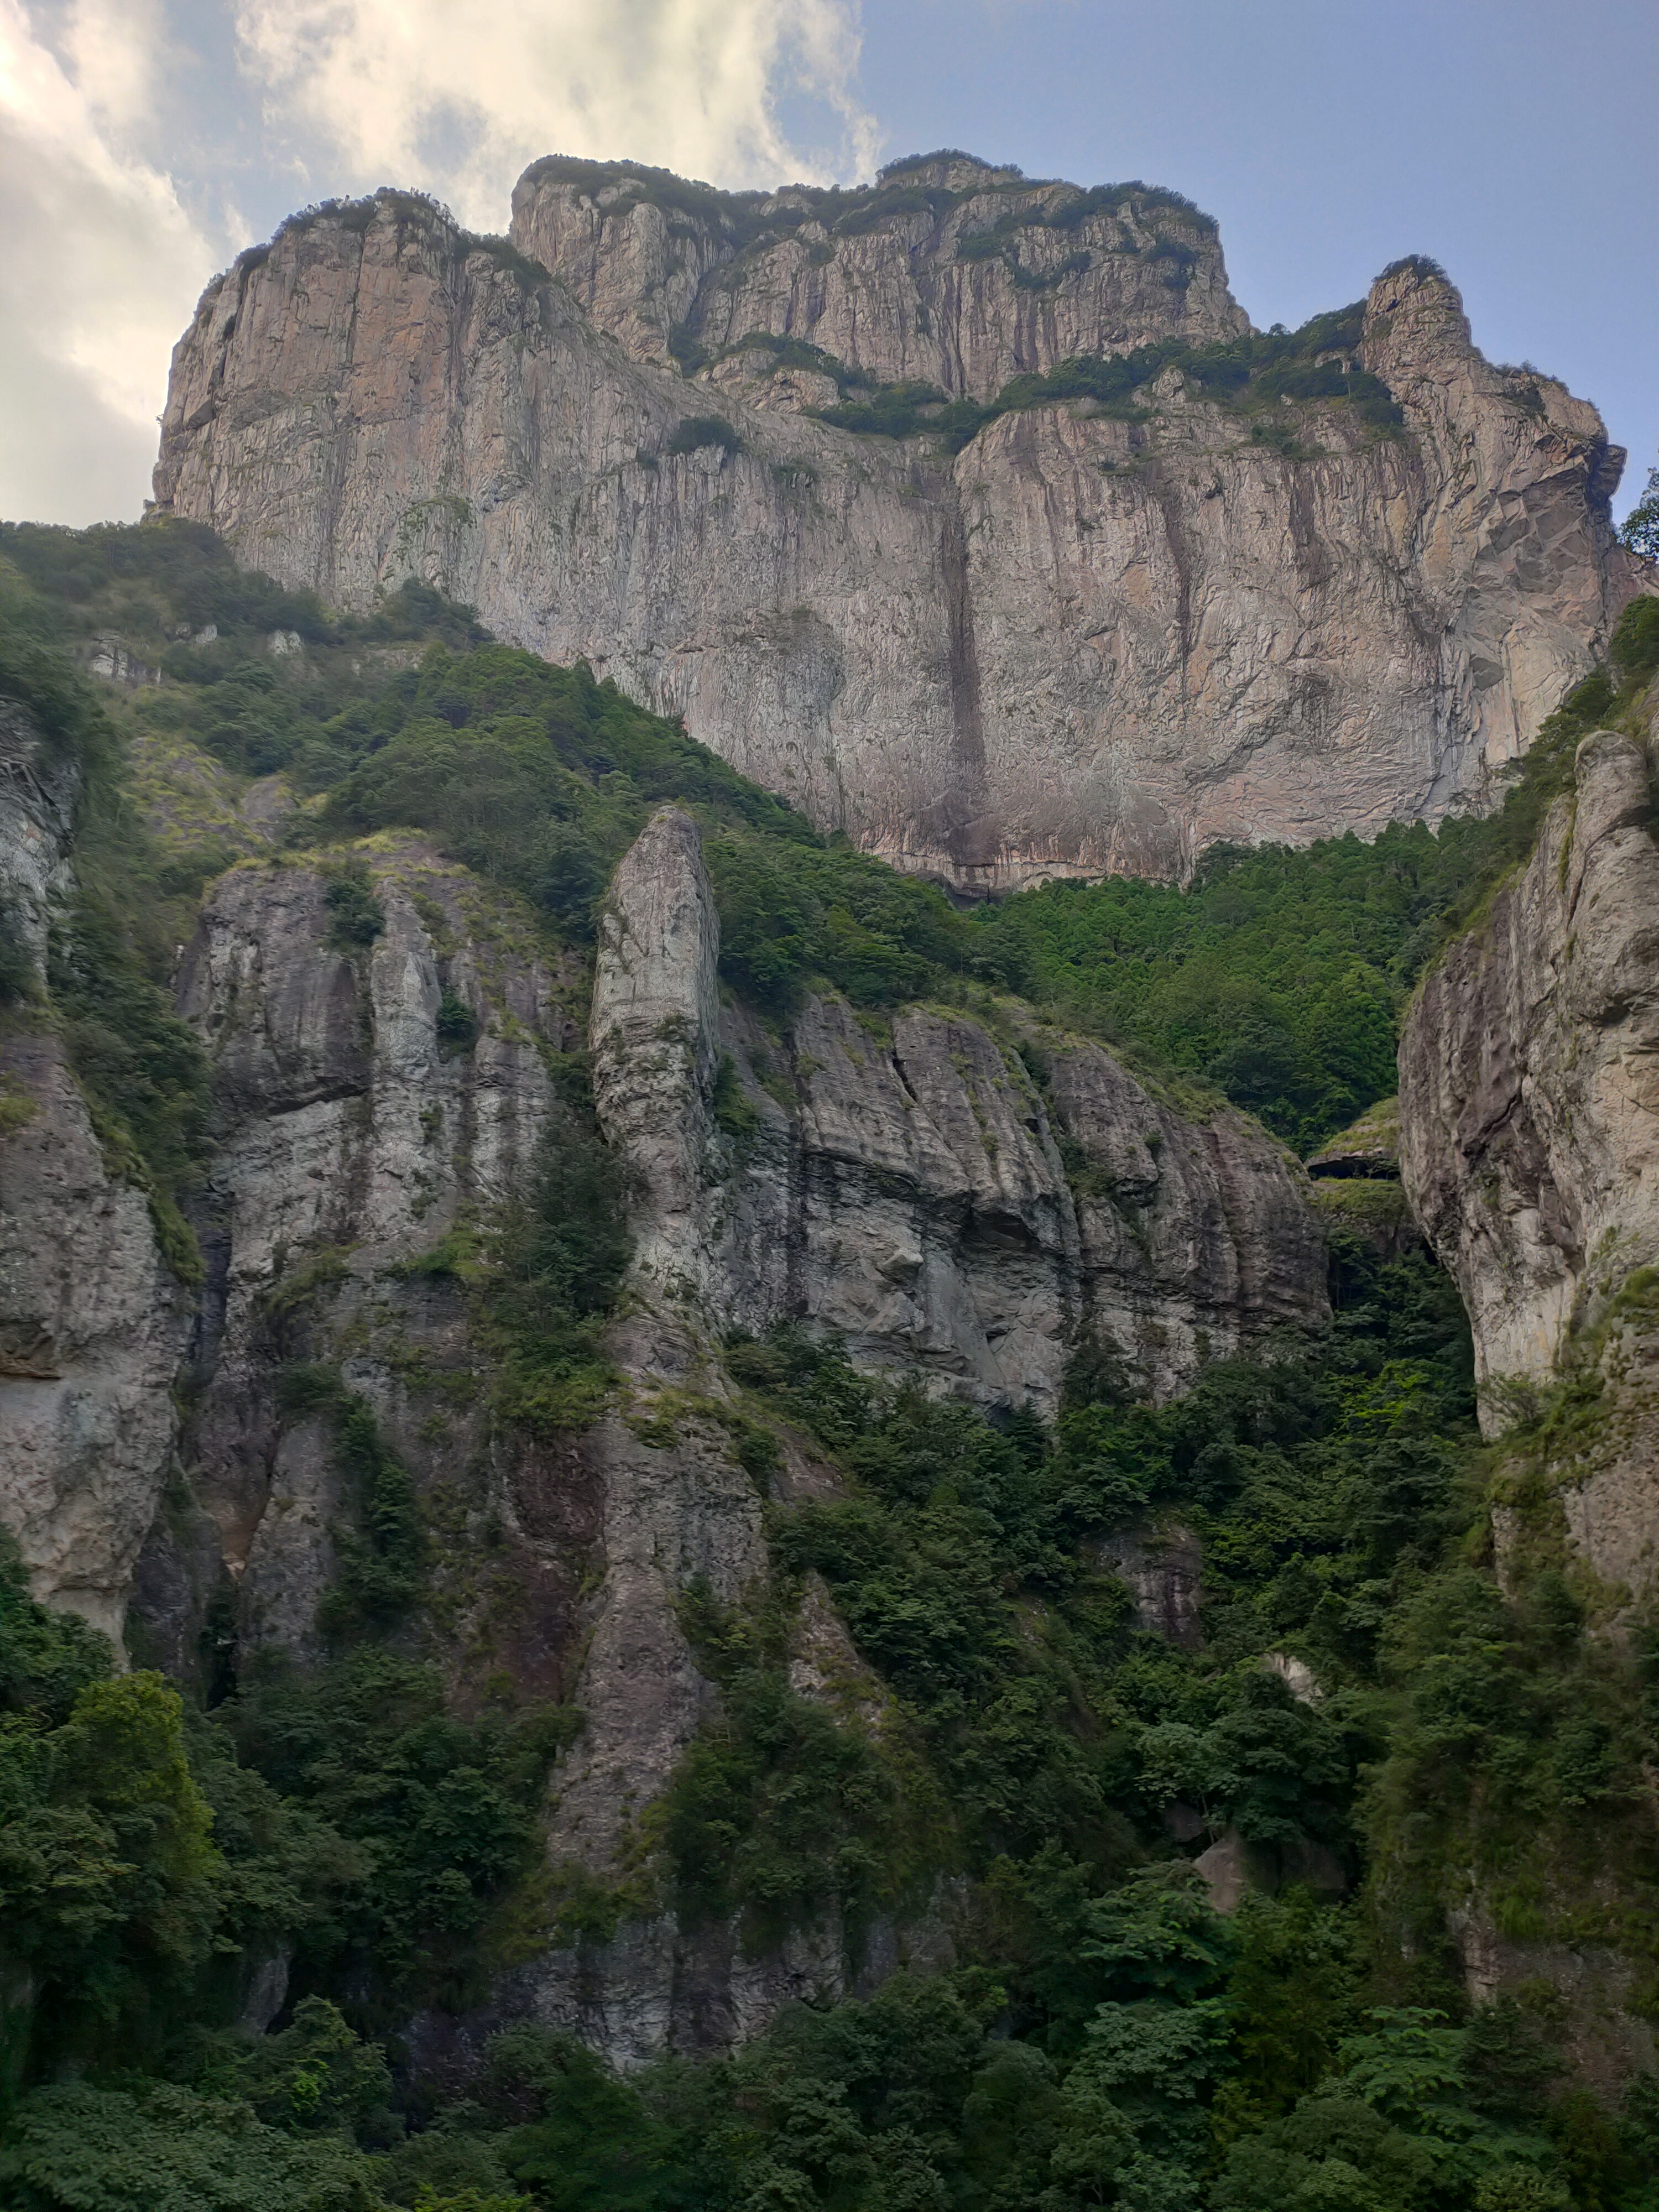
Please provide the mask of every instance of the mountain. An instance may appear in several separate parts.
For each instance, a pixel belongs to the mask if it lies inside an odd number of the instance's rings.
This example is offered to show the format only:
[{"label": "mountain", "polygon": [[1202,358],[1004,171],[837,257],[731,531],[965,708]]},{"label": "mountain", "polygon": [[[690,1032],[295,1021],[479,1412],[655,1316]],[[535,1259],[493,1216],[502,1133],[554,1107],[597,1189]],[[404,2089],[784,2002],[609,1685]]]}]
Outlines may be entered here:
[{"label": "mountain", "polygon": [[872,189],[727,196],[629,164],[537,163],[515,190],[510,240],[471,238],[432,204],[394,192],[297,216],[210,287],[176,351],[155,488],[159,511],[210,523],[251,566],[358,610],[410,575],[474,605],[498,634],[562,662],[580,658],[828,828],[902,866],[981,890],[1105,868],[1182,878],[1212,842],[1298,842],[1481,805],[1570,684],[1587,674],[1637,576],[1607,519],[1622,461],[1594,410],[1534,369],[1493,368],[1473,347],[1457,293],[1430,263],[1396,264],[1361,301],[1287,334],[1255,334],[1229,293],[1215,225],[1176,196],[1136,185],[1083,191],[951,155],[896,165]]},{"label": "mountain", "polygon": [[[223,2212],[1652,2212],[1656,1844],[1653,1084],[1659,590],[1604,534],[1556,540],[1608,596],[1537,696],[1537,734],[1479,811],[1248,849],[967,901],[836,834],[599,667],[508,643],[411,562],[346,588],[350,501],[433,450],[423,387],[505,389],[605,442],[618,391],[656,409],[657,462],[607,461],[565,542],[591,578],[635,480],[735,508],[773,434],[811,448],[927,542],[944,485],[1025,439],[1142,435],[1179,380],[1259,485],[1417,482],[1423,422],[1510,388],[1468,352],[1435,410],[1316,333],[1253,338],[1229,301],[1212,228],[1169,194],[1077,194],[943,156],[861,194],[720,198],[663,178],[541,165],[518,194],[525,249],[465,240],[392,195],[301,222],[240,270],[217,359],[283,363],[293,404],[224,392],[167,428],[268,519],[259,550],[175,512],[85,532],[0,524],[0,2206]],[[1542,619],[1534,531],[1588,513],[1584,426],[1551,495],[1473,562]],[[1452,313],[1443,279],[1419,265],[1384,280],[1355,340],[1373,363]],[[678,589],[736,604],[774,549],[704,535]],[[849,595],[848,638],[910,681],[905,637]],[[1536,461],[1570,401],[1501,414]],[[465,542],[485,508],[448,505],[422,523]],[[729,349],[769,314],[818,336]],[[285,536],[302,461],[331,483]],[[428,348],[463,310],[482,349]],[[385,400],[371,457],[362,380]],[[1300,452],[1320,422],[1346,457]]]}]

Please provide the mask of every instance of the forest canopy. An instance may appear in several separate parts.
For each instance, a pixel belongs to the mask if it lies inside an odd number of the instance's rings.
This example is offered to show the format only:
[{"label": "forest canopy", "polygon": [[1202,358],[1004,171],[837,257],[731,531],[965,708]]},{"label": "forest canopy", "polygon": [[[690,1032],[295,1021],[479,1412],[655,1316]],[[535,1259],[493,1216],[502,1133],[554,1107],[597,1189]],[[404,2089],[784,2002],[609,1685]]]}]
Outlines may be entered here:
[{"label": "forest canopy", "polygon": [[[1650,2021],[1659,1868],[1649,1781],[1659,1755],[1651,1629],[1613,1644],[1562,1565],[1499,1585],[1462,1309],[1421,1245],[1336,1228],[1331,1237],[1332,1325],[1209,1359],[1184,1397],[1147,1404],[1100,1346],[1079,1345],[1058,1411],[981,1410],[857,1370],[836,1340],[789,1327],[726,1342],[725,1430],[766,1529],[769,1571],[732,1605],[690,1576],[678,1626],[713,1692],[696,1735],[617,1882],[552,1878],[540,1822],[580,1711],[489,1686],[457,1709],[432,1585],[440,1526],[345,1366],[287,1357],[282,1410],[312,1423],[359,1506],[309,1665],[205,1645],[198,1676],[173,1683],[32,1599],[15,1545],[0,1546],[0,2208],[13,2212],[1659,2212],[1659,2088],[1585,2085],[1560,2001],[1542,1980],[1474,2008],[1446,1916],[1476,1882],[1516,1943],[1617,1947],[1638,1963],[1631,2014]],[[720,915],[722,982],[777,1032],[813,990],[838,990],[873,1024],[917,998],[991,1010],[1012,994],[1165,1081],[1231,1099],[1305,1152],[1391,1091],[1401,1011],[1417,976],[1528,853],[1584,731],[1622,714],[1659,665],[1652,600],[1626,611],[1607,665],[1567,698],[1490,816],[1310,846],[1212,852],[1188,884],[1057,884],[972,910],[850,848],[583,666],[551,668],[416,583],[351,618],[237,568],[209,532],[156,523],[87,532],[0,530],[0,692],[79,774],[76,881],[40,975],[18,933],[0,933],[0,1023],[58,1023],[106,1153],[145,1188],[176,1271],[204,1267],[185,1216],[214,1158],[209,1069],[166,988],[182,917],[236,850],[219,815],[150,835],[132,793],[147,748],[291,793],[282,850],[323,863],[331,941],[357,957],[386,926],[360,841],[414,830],[497,887],[555,957],[585,972],[610,871],[659,803],[697,817]],[[567,2033],[506,2015],[480,2029],[465,2078],[416,2065],[419,2022],[480,2011],[503,1974],[556,1942],[596,1960],[625,1922],[660,1916],[752,1955],[833,1924],[852,1953],[901,1927],[949,1929],[926,1963],[782,2012],[735,2052],[618,2071]],[[492,1409],[550,1455],[606,1400],[601,1335],[623,1293],[627,1191],[573,1065],[533,1180],[483,1237],[448,1237],[409,1276],[462,1297],[494,1364]],[[1189,1634],[1149,1626],[1131,1579],[1148,1542],[1202,1558]],[[855,1697],[808,1695],[790,1641],[808,1603],[834,1606]],[[1194,1862],[1220,1844],[1249,1875],[1249,1894],[1224,1915]],[[273,1291],[274,1335],[339,1257],[322,1251]],[[78,665],[113,633],[143,674],[101,688]],[[1545,1395],[1504,1448],[1542,1455],[1563,1410]],[[775,1480],[788,1453],[830,1472],[809,1495]],[[459,1000],[438,1014],[446,1049],[472,1042]]]}]

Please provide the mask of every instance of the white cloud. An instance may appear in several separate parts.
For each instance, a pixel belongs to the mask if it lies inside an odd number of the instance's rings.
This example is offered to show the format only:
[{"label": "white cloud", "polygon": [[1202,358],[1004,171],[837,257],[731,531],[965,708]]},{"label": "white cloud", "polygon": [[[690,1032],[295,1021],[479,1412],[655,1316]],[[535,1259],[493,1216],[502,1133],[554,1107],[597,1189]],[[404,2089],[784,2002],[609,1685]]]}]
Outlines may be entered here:
[{"label": "white cloud", "polygon": [[67,20],[63,63],[35,33],[18,0],[0,0],[0,209],[4,209],[6,248],[0,258],[0,325],[8,334],[0,364],[0,514],[74,523],[136,514],[148,491],[170,350],[216,259],[211,245],[186,214],[169,177],[121,145],[119,134],[142,119],[147,106],[157,27],[144,5],[82,0]]},{"label": "white cloud", "polygon": [[72,0],[64,13],[61,46],[73,85],[102,125],[116,130],[131,130],[149,121],[153,110],[157,67],[162,48],[162,19],[157,0]]},{"label": "white cloud", "polygon": [[[874,162],[876,128],[857,101],[858,0],[0,0],[0,515],[75,523],[137,514],[148,491],[171,349],[209,276],[248,239],[228,191],[281,192],[289,204],[391,181],[434,189],[476,228],[503,228],[515,176],[544,152],[636,157],[732,187],[866,173]],[[239,80],[228,54],[233,26],[243,68]]]},{"label": "white cloud", "polygon": [[[512,184],[528,161],[550,151],[603,158],[628,155],[731,187],[868,173],[878,137],[853,91],[860,42],[854,0],[493,0],[487,8],[472,0],[237,0],[242,51],[279,111],[311,127],[359,185],[392,182],[434,188],[475,228],[504,227]],[[792,146],[778,118],[780,93],[822,112],[832,144],[818,152]]]}]

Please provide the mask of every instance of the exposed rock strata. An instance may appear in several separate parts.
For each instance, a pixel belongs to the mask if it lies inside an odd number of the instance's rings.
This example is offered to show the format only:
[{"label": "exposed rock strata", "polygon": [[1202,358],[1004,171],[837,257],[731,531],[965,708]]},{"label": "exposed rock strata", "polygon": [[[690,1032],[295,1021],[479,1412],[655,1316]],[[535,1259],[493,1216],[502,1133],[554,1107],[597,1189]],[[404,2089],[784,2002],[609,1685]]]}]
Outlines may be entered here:
[{"label": "exposed rock strata", "polygon": [[[163,1262],[143,1193],[110,1171],[58,1036],[42,1012],[26,1002],[0,1018],[0,1521],[17,1539],[37,1595],[81,1613],[119,1644],[135,1563],[166,1478],[175,1429],[171,1387],[185,1327],[182,1293]],[[70,889],[68,849],[77,781],[72,764],[53,757],[26,710],[0,703],[0,910],[42,981],[52,908]]]},{"label": "exposed rock strata", "polygon": [[[1050,1411],[1073,1342],[1091,1334],[1115,1347],[1146,1387],[1162,1397],[1185,1385],[1202,1360],[1277,1322],[1316,1324],[1327,1316],[1323,1244],[1301,1172],[1255,1124],[1224,1108],[1200,1123],[1176,1112],[1095,1045],[1037,1031],[1027,1048],[1043,1088],[1015,1048],[1024,1011],[1003,1010],[1004,1036],[967,1015],[915,1006],[886,1019],[862,1018],[840,999],[809,1000],[781,1048],[711,990],[717,944],[695,826],[679,810],[662,809],[617,872],[610,900],[592,1015],[596,1101],[609,1138],[637,1169],[643,1191],[638,1283],[663,1311],[710,1334],[794,1318],[836,1332],[866,1367],[918,1369],[985,1402],[1032,1401]],[[756,1125],[738,1143],[717,1128],[710,1092],[721,1053]],[[1074,1189],[1061,1157],[1069,1144],[1079,1164]]]},{"label": "exposed rock strata", "polygon": [[[321,1381],[331,1373],[369,1407],[422,1498],[455,1696],[464,1705],[502,1670],[524,1695],[578,1702],[586,1727],[555,1776],[549,1847],[555,1866],[614,1884],[636,1866],[641,1820],[715,1703],[677,1617],[694,1577],[735,1604],[767,1571],[759,1494],[734,1460],[719,1338],[788,1318],[840,1333],[866,1369],[915,1369],[983,1402],[1052,1404],[1073,1342],[1104,1336],[1158,1395],[1265,1325],[1324,1317],[1324,1249],[1297,1168],[1240,1115],[1186,1120],[1094,1046],[1033,1030],[1021,1008],[906,1009],[882,1020],[815,999],[780,1040],[716,988],[717,927],[694,823],[665,807],[623,860],[605,915],[590,1018],[596,1103],[611,1143],[637,1172],[631,1302],[610,1344],[627,1387],[617,1407],[580,1440],[541,1441],[492,1417],[492,1352],[461,1280],[470,1235],[526,1184],[559,1090],[549,1064],[579,1045],[580,975],[544,952],[520,909],[410,836],[369,839],[349,858],[368,870],[385,927],[368,946],[336,941],[327,891],[343,857],[250,856],[210,886],[179,975],[179,1000],[212,1060],[218,1143],[196,1218],[208,1272],[191,1325],[162,1278],[142,1195],[106,1182],[82,1109],[43,1032],[18,1028],[7,1048],[42,1112],[14,1134],[3,1163],[8,1346],[55,1370],[0,1385],[35,1425],[9,1429],[8,1510],[46,1589],[116,1626],[129,1582],[137,1582],[137,1649],[186,1677],[204,1666],[204,1631],[311,1660],[328,1648],[320,1605],[340,1581],[342,1536],[360,1519]],[[668,1913],[624,1922],[612,1943],[554,1950],[501,1987],[501,2006],[577,2029],[622,2062],[741,2039],[791,1996],[830,1997],[868,1984],[902,1959],[948,1956],[948,1899],[878,1926],[858,1960],[829,1921],[750,1960],[732,1929],[682,1930]],[[821,1589],[803,1613],[793,1663],[799,1686],[878,1728],[883,1710]],[[195,783],[172,761],[151,797],[167,836],[196,840]],[[783,1497],[825,1495],[835,1478],[789,1443],[775,1483]],[[15,1440],[40,1434],[59,1453],[45,1473],[18,1472]],[[446,1047],[438,1019],[445,994],[470,1014],[477,1035]],[[173,1443],[173,1382],[184,1383],[179,1478],[160,1497]],[[215,791],[211,834],[262,830]],[[79,1455],[58,1449],[76,1407]]]},{"label": "exposed rock strata", "polygon": [[616,875],[601,919],[593,999],[594,1088],[599,1115],[611,1143],[629,1160],[640,1176],[641,1203],[634,1209],[635,1274],[640,1280],[669,1291],[696,1285],[708,1268],[707,1195],[711,1176],[712,1093],[716,1066],[718,923],[696,824],[679,809],[664,808],[626,854]]},{"label": "exposed rock strata", "polygon": [[[781,1048],[716,990],[717,925],[695,823],[678,808],[661,808],[617,869],[603,913],[591,1018],[595,1103],[609,1139],[635,1171],[634,1312],[612,1332],[611,1350],[633,1386],[632,1407],[606,1419],[582,1445],[604,1490],[604,1572],[574,1694],[587,1726],[556,1775],[549,1844],[555,1865],[612,1883],[638,1874],[640,1819],[716,1704],[676,1617],[678,1598],[696,1576],[725,1603],[739,1602],[767,1571],[758,1495],[735,1466],[720,1419],[720,1335],[792,1318],[839,1332],[860,1365],[921,1370],[983,1401],[1053,1402],[1074,1334],[1106,1328],[1160,1392],[1179,1387],[1206,1348],[1221,1352],[1267,1322],[1324,1317],[1324,1249],[1295,1169],[1238,1115],[1196,1127],[1155,1103],[1103,1052],[1079,1045],[1053,1054],[1048,1105],[1016,1056],[978,1022],[916,1008],[867,1026],[841,1000],[808,1002]],[[623,2065],[669,2048],[720,2048],[753,2032],[789,1996],[829,2002],[949,1942],[945,1922],[935,1912],[878,1928],[857,1965],[831,1921],[797,1932],[779,1951],[746,1959],[733,1929],[683,1929],[671,1914],[625,1923],[612,1941],[554,1951],[503,1984],[500,2005],[579,2033]],[[803,1613],[796,1686],[856,1706],[855,1724],[879,1726],[879,1692],[859,1704],[856,1658],[822,1589]],[[753,1120],[738,1140],[720,1125],[714,1100],[722,1059]],[[1078,1206],[1057,1147],[1059,1132],[1090,1161],[1093,1194]]]},{"label": "exposed rock strata", "polygon": [[[400,1272],[525,1184],[552,1092],[541,1050],[573,1041],[558,976],[528,944],[512,907],[412,840],[378,848],[373,872],[386,926],[373,945],[352,951],[330,942],[326,872],[311,865],[254,862],[232,868],[210,892],[179,978],[180,1008],[198,1027],[212,1057],[222,1129],[202,1228],[210,1273],[192,1346],[192,1411],[184,1442],[195,1498],[216,1526],[243,1642],[318,1654],[317,1604],[335,1571],[335,1530],[353,1522],[326,1418],[284,1410],[280,1377],[293,1364],[337,1358],[345,1385],[367,1400],[426,1492],[470,1473],[448,1498],[475,1544],[486,1524],[497,1530],[491,1559],[451,1595],[526,1686],[556,1691],[584,1548],[597,1538],[592,1497],[538,1447],[493,1448],[460,1285],[443,1273]],[[437,1029],[443,989],[470,1012],[478,1034],[465,1050],[445,1050]]]},{"label": "exposed rock strata", "polygon": [[1571,1545],[1609,1592],[1640,1597],[1659,1577],[1659,1353],[1649,1270],[1659,1262],[1659,850],[1653,836],[1650,760],[1642,744],[1606,731],[1586,738],[1577,752],[1575,795],[1557,800],[1526,868],[1496,893],[1487,921],[1456,944],[1425,980],[1401,1044],[1401,1170],[1414,1211],[1462,1291],[1472,1323],[1485,1426],[1496,1434],[1527,1407],[1526,1385],[1543,1385],[1588,1359],[1605,1379],[1600,1412],[1553,1477]]},{"label": "exposed rock strata", "polygon": [[[1127,422],[1071,402],[1000,416],[952,460],[927,441],[862,437],[803,418],[831,379],[731,357],[689,380],[665,364],[667,334],[688,316],[717,343],[747,317],[894,375],[923,369],[952,390],[986,392],[1006,372],[1085,346],[1121,351],[1150,335],[1225,335],[1238,325],[1211,234],[1193,230],[1191,283],[1176,291],[1085,228],[1089,266],[1034,292],[1012,273],[1070,234],[1016,223],[1006,258],[951,259],[973,194],[940,227],[911,210],[804,246],[802,228],[744,256],[629,191],[586,207],[574,185],[532,177],[519,192],[514,238],[566,280],[545,283],[417,206],[383,195],[367,224],[326,214],[288,228],[210,287],[175,356],[155,489],[161,507],[224,531],[242,559],[355,607],[412,573],[473,602],[500,633],[561,659],[580,656],[813,816],[898,861],[982,887],[1107,867],[1174,874],[1214,838],[1292,840],[1438,815],[1528,742],[1567,682],[1585,671],[1632,578],[1607,510],[1620,463],[1594,410],[1547,378],[1489,367],[1473,349],[1455,291],[1424,264],[1406,265],[1372,288],[1359,355],[1404,408],[1403,435],[1375,436],[1336,403],[1294,409],[1299,444],[1281,451],[1167,368]],[[716,403],[738,442],[675,450]]]},{"label": "exposed rock strata", "polygon": [[18,1540],[37,1596],[78,1613],[110,1637],[118,1653],[131,1579],[171,1462],[176,1419],[171,1392],[187,1323],[185,1296],[162,1261],[143,1192],[110,1173],[59,1040],[46,1028],[15,1019],[0,1036],[0,1518]]},{"label": "exposed rock strata", "polygon": [[1158,1634],[1180,1649],[1195,1651],[1202,1647],[1202,1550],[1198,1538],[1188,1528],[1175,1525],[1139,1532],[1124,1532],[1106,1540],[1097,1547],[1101,1559],[1126,1586],[1132,1600],[1135,1626],[1140,1632]]},{"label": "exposed rock strata", "polygon": [[0,920],[19,939],[34,969],[37,980],[43,980],[52,903],[67,894],[71,882],[67,857],[80,776],[72,761],[56,756],[43,738],[34,719],[20,702],[0,700]]},{"label": "exposed rock strata", "polygon": [[[889,214],[839,210],[831,196],[796,188],[738,198],[706,192],[697,210],[663,205],[647,177],[609,176],[595,164],[537,163],[514,191],[513,242],[566,285],[598,327],[617,337],[633,358],[671,366],[674,348],[736,360],[740,389],[745,340],[763,333],[810,346],[875,383],[932,383],[947,394],[990,401],[1012,376],[1178,335],[1196,344],[1243,335],[1249,319],[1231,297],[1214,223],[1170,195],[1133,188],[1098,206],[1066,183],[1032,182],[957,155],[908,166],[888,190]],[[835,404],[836,380],[822,374],[808,404]]]}]

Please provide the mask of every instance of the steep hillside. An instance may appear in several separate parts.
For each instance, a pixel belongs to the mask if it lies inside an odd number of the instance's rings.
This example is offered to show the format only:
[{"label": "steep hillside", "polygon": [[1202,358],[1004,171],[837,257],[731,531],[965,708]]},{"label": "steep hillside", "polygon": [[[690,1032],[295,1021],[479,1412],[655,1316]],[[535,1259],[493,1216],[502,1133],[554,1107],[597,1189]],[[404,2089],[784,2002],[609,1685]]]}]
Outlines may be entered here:
[{"label": "steep hillside", "polygon": [[1637,576],[1607,519],[1621,464],[1594,410],[1536,371],[1491,367],[1473,347],[1456,291],[1431,264],[1400,262],[1359,301],[1292,333],[1254,334],[1228,294],[1214,226],[1178,198],[1133,185],[1082,193],[952,156],[903,167],[868,192],[728,197],[627,166],[538,163],[515,192],[512,241],[469,237],[428,203],[395,192],[298,216],[210,286],[176,352],[155,486],[161,510],[212,525],[246,563],[360,611],[408,575],[470,601],[501,635],[562,661],[580,657],[813,819],[904,866],[982,890],[1105,869],[1180,878],[1214,842],[1297,842],[1444,815],[1528,744],[1566,686],[1588,672]]},{"label": "steep hillside", "polygon": [[550,159],[532,166],[513,195],[512,243],[567,287],[597,326],[617,338],[633,358],[714,371],[710,381],[727,389],[762,378],[761,404],[837,406],[846,389],[902,386],[987,404],[1017,375],[1174,338],[1196,345],[1246,337],[1249,322],[1230,295],[1215,223],[1176,194],[1134,185],[1087,192],[948,154],[890,165],[875,189],[725,195],[639,166]]},{"label": "steep hillside", "polygon": [[[1559,859],[1528,860],[1581,735],[1644,682],[1645,620],[1626,617],[1614,672],[1577,689],[1496,816],[1298,851],[1219,855],[1188,895],[1148,884],[1060,884],[971,914],[818,830],[611,685],[490,641],[468,611],[414,587],[355,617],[236,567],[207,532],[165,520],[123,532],[5,532],[0,578],[0,1516],[16,1549],[0,1571],[0,2203],[127,2207],[723,2208],[1386,2207],[1640,2209],[1655,2158],[1645,1942],[1655,1876],[1642,1618],[1610,1638],[1594,1594],[1492,1544],[1469,1340],[1454,1287],[1401,1219],[1392,1171],[1387,1040],[1425,961],[1409,1036],[1468,957],[1462,933]],[[1407,1181],[1423,1184],[1413,1076],[1405,1099]],[[1242,1107],[1318,1154],[1319,1181]]]}]

